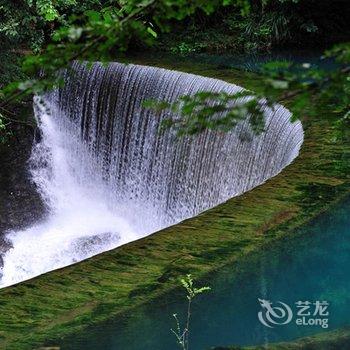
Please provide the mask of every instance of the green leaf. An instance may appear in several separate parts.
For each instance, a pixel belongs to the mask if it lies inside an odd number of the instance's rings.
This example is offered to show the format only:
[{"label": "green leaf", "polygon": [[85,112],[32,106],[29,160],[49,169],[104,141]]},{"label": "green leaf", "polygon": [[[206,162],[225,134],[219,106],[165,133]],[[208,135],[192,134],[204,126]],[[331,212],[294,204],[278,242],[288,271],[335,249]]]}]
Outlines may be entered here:
[{"label": "green leaf", "polygon": [[270,80],[270,83],[273,88],[278,89],[288,89],[289,85],[289,82],[284,80]]},{"label": "green leaf", "polygon": [[156,32],[150,27],[147,27],[147,32],[151,34],[154,38],[157,38],[158,36]]}]

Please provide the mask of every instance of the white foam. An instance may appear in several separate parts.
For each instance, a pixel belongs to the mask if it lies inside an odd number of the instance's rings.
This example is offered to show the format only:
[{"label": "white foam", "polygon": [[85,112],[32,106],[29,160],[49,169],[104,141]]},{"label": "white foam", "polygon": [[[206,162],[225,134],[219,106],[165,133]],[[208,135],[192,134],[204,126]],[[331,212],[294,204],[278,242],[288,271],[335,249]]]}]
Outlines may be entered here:
[{"label": "white foam", "polygon": [[1,288],[82,260],[130,241],[138,237],[127,221],[118,215],[118,204],[107,202],[105,194],[106,189],[97,172],[88,171],[82,172],[81,168],[84,161],[90,168],[92,162],[88,153],[80,143],[79,154],[72,145],[76,140],[76,136],[64,134],[52,117],[45,110],[43,105],[37,104],[37,113],[40,117],[40,124],[43,134],[43,139],[34,147],[31,162],[33,179],[38,186],[40,192],[48,205],[49,213],[47,219],[23,231],[11,232],[7,236],[13,247],[4,256],[4,266],[2,271]]}]

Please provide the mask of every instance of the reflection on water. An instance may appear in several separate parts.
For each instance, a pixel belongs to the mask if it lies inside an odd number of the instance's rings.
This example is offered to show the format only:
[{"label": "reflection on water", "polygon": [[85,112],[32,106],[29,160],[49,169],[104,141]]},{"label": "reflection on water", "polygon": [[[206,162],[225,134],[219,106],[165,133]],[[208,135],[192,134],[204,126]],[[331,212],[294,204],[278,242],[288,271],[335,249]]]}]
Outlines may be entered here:
[{"label": "reflection on water", "polygon": [[[212,289],[210,293],[200,296],[194,305],[190,341],[192,350],[207,349],[213,346],[238,344],[239,345],[267,343],[291,339],[328,330],[318,326],[297,326],[294,320],[286,325],[267,328],[260,323],[257,316],[260,309],[258,298],[268,299],[274,302],[281,301],[295,308],[296,301],[308,301],[325,300],[329,302],[329,330],[350,324],[350,281],[349,277],[350,263],[350,239],[349,224],[350,198],[304,228],[302,232],[289,239],[262,250],[259,254],[240,264],[226,267],[202,283],[211,285]],[[134,312],[126,318],[115,320],[98,327],[91,327],[86,331],[61,342],[62,349],[87,350],[165,350],[177,349],[175,340],[169,329],[174,326],[172,314],[178,312],[180,319],[185,309],[185,299],[176,292]]]}]

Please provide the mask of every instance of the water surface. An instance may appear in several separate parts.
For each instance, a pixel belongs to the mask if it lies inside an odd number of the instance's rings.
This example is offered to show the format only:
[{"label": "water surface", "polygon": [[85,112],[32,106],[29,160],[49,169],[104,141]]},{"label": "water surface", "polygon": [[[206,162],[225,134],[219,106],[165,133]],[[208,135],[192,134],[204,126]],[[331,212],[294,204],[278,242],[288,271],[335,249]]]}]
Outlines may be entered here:
[{"label": "water surface", "polygon": [[[238,265],[227,266],[201,283],[212,286],[211,292],[198,298],[193,307],[190,346],[191,350],[208,349],[213,346],[238,344],[245,345],[266,343],[288,340],[337,328],[350,324],[350,281],[349,277],[350,267],[350,197],[326,213],[317,218],[293,237],[261,250],[259,254]],[[135,310],[127,317],[116,319],[97,327],[90,327],[85,331],[61,342],[62,349],[73,350],[165,350],[177,349],[176,342],[169,329],[175,326],[171,315],[176,312],[183,319],[186,303],[182,294],[177,291],[140,309]],[[287,325],[268,328],[259,323],[257,315],[261,309],[257,298],[263,298],[274,302],[281,301],[288,304],[295,311],[295,303],[299,301],[329,301],[329,328],[325,329],[319,326],[297,326],[294,319]]]}]

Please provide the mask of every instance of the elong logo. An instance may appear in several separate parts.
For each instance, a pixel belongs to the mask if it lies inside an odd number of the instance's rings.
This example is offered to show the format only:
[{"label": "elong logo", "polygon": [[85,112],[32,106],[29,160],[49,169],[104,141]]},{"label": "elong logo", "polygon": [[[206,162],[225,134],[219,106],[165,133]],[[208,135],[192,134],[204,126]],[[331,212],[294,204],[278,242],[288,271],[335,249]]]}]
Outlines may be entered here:
[{"label": "elong logo", "polygon": [[285,325],[291,322],[293,317],[293,313],[291,309],[288,305],[284,303],[279,301],[280,306],[275,306],[273,307],[271,302],[267,300],[262,299],[258,299],[263,310],[258,313],[258,317],[260,322],[267,327],[273,328],[273,325]]},{"label": "elong logo", "polygon": [[[329,304],[327,301],[317,301],[313,302],[307,301],[299,301],[295,303],[297,309],[296,315],[298,316],[295,320],[295,324],[298,326],[319,326],[323,328],[328,328],[328,320],[329,312],[327,311]],[[289,324],[293,318],[293,312],[290,306],[285,303],[278,301],[274,307],[272,302],[268,300],[258,298],[262,310],[258,312],[258,319],[263,325],[270,328],[274,328],[274,326],[280,326]]]}]

